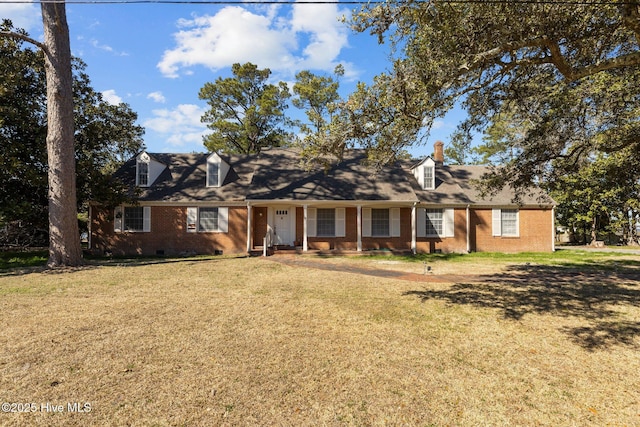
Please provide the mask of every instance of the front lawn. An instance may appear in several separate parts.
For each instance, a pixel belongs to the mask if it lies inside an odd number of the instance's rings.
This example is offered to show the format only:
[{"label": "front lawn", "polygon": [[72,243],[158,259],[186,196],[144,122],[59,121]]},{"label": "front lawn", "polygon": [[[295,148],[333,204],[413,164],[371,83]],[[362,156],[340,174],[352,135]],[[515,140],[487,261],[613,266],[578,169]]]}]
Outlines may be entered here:
[{"label": "front lawn", "polygon": [[[64,272],[4,270],[0,275],[0,396],[17,410],[33,403],[28,413],[0,412],[0,425],[252,425],[640,425],[640,276],[636,275],[640,257],[619,258],[606,269],[580,269],[577,262],[550,265],[521,260],[500,261],[480,272],[474,266],[489,264],[486,259],[467,264],[456,262],[458,273],[480,273],[482,280],[456,283],[416,282],[286,265],[262,258],[205,258],[102,262]],[[420,260],[412,264],[396,259],[317,259],[318,262],[423,270],[425,261],[444,271],[446,260]]]}]

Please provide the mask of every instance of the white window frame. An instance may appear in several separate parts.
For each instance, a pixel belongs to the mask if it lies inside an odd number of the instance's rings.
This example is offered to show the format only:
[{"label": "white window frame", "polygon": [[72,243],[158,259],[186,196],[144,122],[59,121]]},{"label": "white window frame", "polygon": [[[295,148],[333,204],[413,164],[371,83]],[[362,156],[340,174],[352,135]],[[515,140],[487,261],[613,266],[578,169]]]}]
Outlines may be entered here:
[{"label": "white window frame", "polygon": [[[114,211],[114,232],[118,233],[123,232],[131,233],[146,232],[151,232],[151,207],[149,206],[139,207],[141,206],[117,206]],[[143,213],[143,225],[142,229],[138,229],[134,230],[125,228],[125,217],[127,209],[132,209],[134,208],[138,209],[142,207]]]},{"label": "white window frame", "polygon": [[[436,238],[448,238],[455,237],[455,210],[452,208],[418,208],[417,213],[417,237]],[[442,219],[443,223],[442,228],[442,234],[427,234],[427,228],[428,210],[438,210],[442,211]]]},{"label": "white window frame", "polygon": [[[228,207],[204,206],[199,207],[187,207],[186,230],[189,233],[228,233]],[[213,208],[217,209],[218,215],[218,228],[214,230],[201,229],[200,224],[200,209],[209,209]]]},{"label": "white window frame", "polygon": [[[140,187],[149,187],[150,183],[150,161],[147,156],[147,158],[141,158],[137,160],[136,165],[136,185]],[[143,170],[142,172],[141,168],[143,164],[146,169],[146,174],[143,175]],[[145,175],[145,179],[140,179]]]},{"label": "white window frame", "polygon": [[[371,208],[371,237],[389,237],[391,233],[390,214],[389,209]],[[377,220],[374,218],[376,213],[383,213],[386,212],[386,220],[382,222],[382,218]],[[380,226],[384,228],[386,224],[386,229],[384,233],[381,233],[376,230],[376,222],[378,222]]]},{"label": "white window frame", "polygon": [[[435,189],[435,165],[429,165],[425,164],[424,166],[423,164],[423,171],[424,177],[423,176],[424,187],[422,188],[426,189],[431,190]],[[428,175],[428,171],[430,172],[429,177]]]},{"label": "white window frame", "polygon": [[[316,237],[336,237],[337,232],[336,227],[336,213],[335,209],[331,208],[318,208],[316,212]],[[321,222],[330,220],[327,218],[321,218],[321,212],[331,213],[332,217],[332,224],[330,224],[333,229],[331,233],[321,233],[320,226],[321,226]]]},{"label": "white window frame", "polygon": [[373,209],[380,209],[378,208],[362,208],[361,212],[362,216],[362,237],[372,237],[376,238],[383,237],[401,237],[401,227],[400,208],[386,208],[389,212],[389,224],[388,228],[389,232],[387,235],[373,235],[372,218],[372,213]]},{"label": "white window frame", "polygon": [[[518,237],[520,236],[519,232],[520,226],[519,216],[520,210],[516,208],[505,208],[503,209],[492,209],[492,235],[495,237]],[[505,220],[504,217],[505,213],[511,214],[515,212],[515,233],[506,233],[504,225]]]},{"label": "white window frame", "polygon": [[[425,233],[426,237],[439,237],[444,235],[445,227],[445,216],[444,209],[437,209],[429,208],[425,210]],[[433,226],[435,220],[440,222],[440,231]],[[432,230],[430,230],[429,224],[432,224]],[[437,215],[440,218],[436,218]]]},{"label": "white window frame", "polygon": [[[307,208],[307,237],[320,237],[327,238],[346,237],[346,208]],[[334,209],[334,235],[320,235],[317,233],[318,217],[317,213],[318,209]]]},{"label": "white window frame", "polygon": [[[220,185],[221,169],[221,162],[220,162],[213,160],[208,160],[207,163],[207,187],[219,187]],[[214,165],[217,169],[217,175],[216,180],[212,182],[211,169]]]}]

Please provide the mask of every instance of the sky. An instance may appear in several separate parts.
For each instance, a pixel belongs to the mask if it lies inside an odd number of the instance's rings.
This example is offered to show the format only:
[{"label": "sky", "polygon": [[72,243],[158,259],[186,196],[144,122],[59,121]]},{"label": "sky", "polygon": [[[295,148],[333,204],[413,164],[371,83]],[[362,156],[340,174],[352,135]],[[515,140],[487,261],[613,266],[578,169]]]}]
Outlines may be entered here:
[{"label": "sky", "polygon": [[[174,4],[67,4],[67,18],[69,26],[72,55],[83,59],[93,88],[102,93],[105,100],[116,104],[125,101],[138,115],[138,124],[145,128],[145,146],[149,152],[205,152],[202,137],[209,130],[200,120],[208,105],[198,98],[199,89],[206,83],[230,76],[233,63],[253,62],[261,69],[270,68],[273,82],[284,81],[292,87],[297,72],[303,70],[330,75],[338,63],[344,66],[345,74],[340,81],[341,96],[345,99],[359,81],[370,84],[375,76],[389,68],[388,45],[379,45],[376,37],[365,33],[354,33],[340,18],[349,18],[356,4],[314,4],[297,2],[293,4],[238,5]],[[42,40],[42,25],[39,3],[11,3],[6,0],[0,0],[0,18],[11,18],[15,27],[23,28],[35,39]],[[409,150],[414,157],[423,157],[433,153],[433,143],[439,139],[446,143],[461,118],[458,110],[435,122],[429,138],[424,145]],[[304,114],[292,105],[286,112],[292,116]]]}]

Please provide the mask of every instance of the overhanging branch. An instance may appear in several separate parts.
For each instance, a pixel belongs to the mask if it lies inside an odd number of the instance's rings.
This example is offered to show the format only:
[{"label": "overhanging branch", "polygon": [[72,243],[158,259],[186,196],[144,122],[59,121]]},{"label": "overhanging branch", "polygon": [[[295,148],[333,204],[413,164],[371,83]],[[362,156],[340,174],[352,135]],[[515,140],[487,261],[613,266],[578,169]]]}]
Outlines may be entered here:
[{"label": "overhanging branch", "polygon": [[0,31],[0,37],[6,37],[21,40],[32,44],[41,49],[45,54],[49,54],[47,47],[42,43],[24,34],[19,33],[15,32],[4,31]]}]

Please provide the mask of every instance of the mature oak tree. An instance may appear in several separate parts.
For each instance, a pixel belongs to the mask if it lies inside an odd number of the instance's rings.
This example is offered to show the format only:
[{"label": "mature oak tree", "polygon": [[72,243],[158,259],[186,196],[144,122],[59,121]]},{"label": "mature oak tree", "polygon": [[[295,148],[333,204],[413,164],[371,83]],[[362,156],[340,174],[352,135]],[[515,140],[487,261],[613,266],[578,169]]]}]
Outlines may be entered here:
[{"label": "mature oak tree", "polygon": [[368,31],[393,44],[396,59],[391,70],[378,76],[370,86],[362,85],[352,98],[354,126],[362,131],[362,138],[370,145],[392,154],[399,148],[420,143],[435,119],[443,116],[458,102],[467,110],[468,118],[458,129],[461,141],[508,117],[514,123],[527,123],[519,132],[522,137],[509,148],[518,152],[518,156],[495,172],[489,183],[495,187],[508,183],[522,189],[533,182],[552,178],[579,165],[582,158],[600,150],[613,152],[629,145],[636,147],[629,155],[638,156],[640,88],[640,4],[631,2],[587,3],[511,1],[507,2],[452,2],[435,0],[422,2],[391,1],[367,6],[353,16],[352,24],[358,31]]},{"label": "mature oak tree", "polygon": [[210,151],[223,151],[233,153],[259,153],[262,148],[271,146],[275,147],[287,144],[290,138],[284,128],[287,121],[284,111],[287,106],[287,100],[290,96],[286,83],[280,82],[277,86],[267,83],[271,72],[268,68],[260,70],[252,63],[236,64],[232,66],[233,77],[216,79],[214,83],[207,82],[200,90],[199,98],[208,102],[210,109],[200,118],[213,132],[205,136],[204,143]]}]

